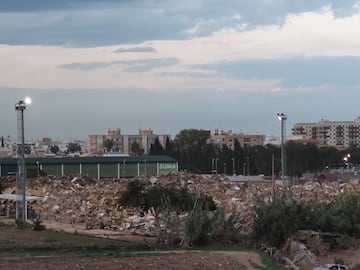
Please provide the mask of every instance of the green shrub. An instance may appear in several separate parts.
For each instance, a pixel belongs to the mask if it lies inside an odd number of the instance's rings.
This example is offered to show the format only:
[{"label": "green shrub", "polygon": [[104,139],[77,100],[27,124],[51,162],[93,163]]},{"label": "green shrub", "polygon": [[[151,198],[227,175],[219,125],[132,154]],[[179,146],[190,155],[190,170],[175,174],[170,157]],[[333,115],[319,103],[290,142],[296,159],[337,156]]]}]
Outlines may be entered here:
[{"label": "green shrub", "polygon": [[196,200],[202,209],[216,210],[216,206],[211,197],[203,195],[198,196],[190,192],[185,188],[176,188],[172,187],[170,188],[159,186],[154,186],[146,188],[145,184],[137,180],[128,183],[127,190],[122,195],[120,199],[120,204],[129,207],[141,207],[145,211],[152,207],[158,211],[164,210],[165,208],[169,208],[174,211],[189,211],[193,208]]},{"label": "green shrub", "polygon": [[239,242],[240,236],[240,230],[242,223],[242,218],[238,214],[232,213],[227,218],[224,209],[217,209],[213,212],[210,212],[201,208],[200,206],[196,204],[193,210],[190,212],[185,224],[185,234],[187,238],[189,245],[193,245],[198,246],[205,245],[211,242],[226,244],[237,242]]},{"label": "green shrub", "polygon": [[334,209],[333,211],[334,219],[334,231],[342,234],[346,234],[351,237],[360,238],[360,196],[356,194],[352,194],[347,196],[341,197],[333,202],[332,205]]},{"label": "green shrub", "polygon": [[332,248],[347,248],[353,245],[353,238],[360,238],[360,210],[360,195],[353,194],[337,198],[330,203],[296,202],[284,196],[280,197],[274,197],[272,201],[266,202],[263,200],[258,200],[255,211],[254,222],[254,234],[255,238],[274,246],[280,246],[285,239],[299,230],[312,230],[325,233],[330,233],[332,234],[322,236],[323,240],[329,243]]},{"label": "green shrub", "polygon": [[15,219],[15,227],[18,229],[24,229],[28,227],[28,224],[20,218],[16,218],[18,219]]},{"label": "green shrub", "polygon": [[120,204],[124,206],[131,207],[136,207],[143,206],[145,202],[144,198],[144,194],[145,184],[139,181],[139,180],[136,180],[128,182],[127,186],[127,190],[123,193],[120,199]]},{"label": "green shrub", "polygon": [[253,231],[255,238],[273,246],[279,247],[283,242],[287,238],[298,230],[303,229],[310,229],[316,226],[316,212],[314,209],[312,204],[308,204],[300,203],[285,197],[278,197],[274,196],[272,201],[266,202],[263,200],[258,200],[255,211],[254,222],[254,227]]},{"label": "green shrub", "polygon": [[201,209],[201,207],[195,205],[194,209],[190,213],[186,221],[185,226],[185,234],[187,238],[189,245],[193,245],[198,246],[204,245],[208,243],[211,230],[211,224],[210,219],[208,215],[208,211]]},{"label": "green shrub", "polygon": [[226,216],[225,209],[221,208],[217,208],[211,215],[210,222],[211,227],[211,231],[210,235],[212,239],[219,243],[229,244],[230,243],[238,243],[240,239],[240,234],[239,232],[242,226],[243,221],[241,216],[236,213],[232,213],[228,216]]},{"label": "green shrub", "polygon": [[31,221],[33,222],[32,226],[32,229],[35,231],[41,231],[46,229],[45,225],[43,223],[40,219],[36,219]]}]

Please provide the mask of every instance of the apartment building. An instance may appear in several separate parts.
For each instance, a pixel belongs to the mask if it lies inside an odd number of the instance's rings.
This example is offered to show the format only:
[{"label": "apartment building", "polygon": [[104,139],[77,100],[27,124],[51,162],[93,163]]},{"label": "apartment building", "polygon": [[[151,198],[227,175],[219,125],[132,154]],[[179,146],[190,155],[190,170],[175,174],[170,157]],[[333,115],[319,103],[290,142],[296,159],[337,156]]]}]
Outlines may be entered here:
[{"label": "apartment building", "polygon": [[313,140],[320,146],[332,146],[341,149],[347,148],[351,146],[360,146],[360,117],[352,121],[328,121],[323,119],[318,122],[314,123],[299,123],[295,124],[292,131],[293,135],[302,135],[309,139]]},{"label": "apartment building", "polygon": [[232,132],[233,131],[226,131],[228,132],[221,130],[219,133],[219,129],[215,129],[215,133],[212,135],[210,137],[207,141],[207,143],[212,143],[218,145],[226,145],[229,149],[234,150],[235,139],[237,139],[242,147],[261,145],[263,145],[266,136],[262,135],[245,134],[241,133],[237,134]]},{"label": "apartment building", "polygon": [[125,135],[121,134],[121,130],[119,128],[114,130],[109,129],[106,134],[100,135],[89,135],[89,154],[102,154],[108,152],[107,146],[106,144],[107,140],[112,141],[112,147],[110,152],[115,152],[123,154],[132,155],[132,144],[137,143],[144,152],[144,154],[148,154],[151,146],[155,141],[157,137],[161,145],[165,148],[167,138],[171,139],[170,135],[160,135],[154,134],[151,129],[139,129],[139,133],[134,135]]}]

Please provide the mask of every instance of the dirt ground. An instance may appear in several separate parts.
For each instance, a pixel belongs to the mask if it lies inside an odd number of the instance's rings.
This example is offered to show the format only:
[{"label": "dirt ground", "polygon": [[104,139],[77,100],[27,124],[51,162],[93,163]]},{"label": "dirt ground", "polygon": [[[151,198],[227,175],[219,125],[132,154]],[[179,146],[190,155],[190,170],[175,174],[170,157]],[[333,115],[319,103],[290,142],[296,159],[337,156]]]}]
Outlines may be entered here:
[{"label": "dirt ground", "polygon": [[[0,269],[33,269],[44,270],[52,269],[56,270],[75,269],[111,269],[195,269],[222,269],[226,270],[235,269],[255,269],[251,266],[251,262],[262,266],[259,255],[255,252],[239,251],[148,251],[134,255],[132,252],[129,256],[103,256],[89,257],[82,255],[71,254],[62,252],[58,253],[55,251],[47,252],[46,247],[48,243],[37,236],[37,234],[30,230],[21,230],[7,226],[0,226],[0,245],[3,251],[0,251]],[[58,230],[72,232],[84,233],[96,235],[105,234],[102,230],[92,231],[86,230],[80,226],[61,226],[58,224],[53,223],[51,224],[46,224],[48,229]],[[121,234],[110,233],[108,238],[116,238],[124,240],[135,240],[136,243],[141,240],[141,236],[119,235]],[[29,247],[45,248],[42,252],[30,253],[22,251],[21,253],[4,250],[10,248],[15,251],[19,248]]]},{"label": "dirt ground", "polygon": [[[256,269],[251,266],[251,262],[262,266],[259,255],[255,252],[241,251],[182,251],[160,252],[146,252],[146,254],[124,257],[113,257],[109,256],[101,257],[82,257],[72,256],[68,254],[61,254],[60,257],[55,253],[47,253],[32,255],[28,259],[24,259],[24,254],[19,255],[7,252],[0,251],[0,269],[52,269],[56,270],[71,269],[157,269],[222,269],[226,270],[235,269]],[[51,230],[82,234],[87,235],[100,236],[107,238],[129,241],[133,243],[144,243],[144,236],[123,232],[115,232],[100,230],[85,230],[84,226],[78,224],[74,226],[67,224],[61,224],[54,222],[45,222],[46,228]],[[15,248],[20,247],[41,247],[45,243],[40,239],[31,231],[24,231],[13,228],[8,228],[0,227],[0,247]],[[360,250],[346,250],[328,253],[326,256],[318,257],[316,263],[301,266],[300,270],[312,270],[315,266],[327,263],[332,263],[337,259],[343,260],[347,266],[351,266],[360,263]],[[149,242],[152,238],[147,238]]]},{"label": "dirt ground", "polygon": [[1,262],[1,269],[33,269],[44,270],[52,269],[56,270],[75,269],[147,269],[211,269],[222,269],[226,270],[235,269],[255,269],[250,265],[249,261],[260,263],[257,253],[239,252],[187,252],[183,253],[177,253],[155,254],[130,257],[121,257],[117,258],[111,257],[103,257],[89,258],[85,257],[79,258],[41,258],[24,261],[11,261]]},{"label": "dirt ground", "polygon": [[[310,263],[306,265],[302,265],[300,269],[303,270],[312,270],[314,267],[322,264],[333,263],[337,260],[343,260],[347,266],[352,266],[360,263],[360,250],[352,250],[346,250],[334,251],[324,256],[318,257],[315,263]],[[76,225],[73,228],[71,225],[63,224],[61,225],[55,222],[46,222],[45,224],[47,228],[55,230],[62,230],[67,232],[72,233],[76,230],[81,233],[85,234],[89,234],[93,235],[100,236],[104,233],[104,230],[85,230],[84,226],[80,225]],[[246,259],[249,255],[250,260],[254,262],[259,262],[258,255],[255,253],[249,253],[239,252],[235,252],[228,252],[222,255],[230,256],[240,262],[246,265]],[[113,232],[106,231],[107,237],[116,239],[127,240],[133,241],[142,242],[144,238],[139,235],[133,235],[125,233],[121,233]],[[251,267],[246,269],[252,269]],[[186,268],[189,269],[194,269],[192,268]],[[195,268],[198,269],[203,269],[201,268]]]}]

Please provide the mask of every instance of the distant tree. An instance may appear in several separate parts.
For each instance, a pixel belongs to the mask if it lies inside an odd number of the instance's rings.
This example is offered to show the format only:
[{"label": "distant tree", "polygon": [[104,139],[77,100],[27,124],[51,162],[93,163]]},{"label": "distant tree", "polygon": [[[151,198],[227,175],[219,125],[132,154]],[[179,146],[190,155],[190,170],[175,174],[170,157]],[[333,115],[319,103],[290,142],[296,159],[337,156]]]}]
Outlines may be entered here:
[{"label": "distant tree", "polygon": [[150,151],[149,151],[150,153],[148,154],[153,155],[163,155],[164,153],[164,149],[159,140],[158,137],[156,137],[153,144],[151,144]]},{"label": "distant tree", "polygon": [[176,135],[175,140],[176,144],[188,149],[194,146],[195,145],[202,146],[206,144],[206,142],[210,135],[208,131],[195,129],[185,129],[180,131],[180,133]]},{"label": "distant tree", "polygon": [[179,161],[180,169],[185,169],[189,170],[193,172],[200,172],[203,170],[202,163],[203,161],[201,152],[208,139],[210,135],[209,131],[194,129],[184,129],[177,134],[174,141],[175,145],[175,158]]},{"label": "distant tree", "polygon": [[204,173],[212,173],[213,160],[216,156],[216,146],[213,144],[205,144],[201,149],[201,150],[199,154],[199,169]]},{"label": "distant tree", "polygon": [[249,148],[250,155],[249,160],[250,164],[250,173],[254,175],[262,174],[267,175],[271,175],[272,171],[272,155],[271,148],[266,147],[261,145],[257,145]]},{"label": "distant tree", "polygon": [[50,152],[56,155],[60,150],[58,145],[51,145],[50,148]]},{"label": "distant tree", "polygon": [[67,146],[67,152],[70,153],[74,153],[79,152],[81,151],[81,147],[80,144],[76,143],[69,143]]},{"label": "distant tree", "polygon": [[172,142],[168,136],[166,140],[164,154],[168,156],[176,158],[175,157],[175,146],[173,142],[173,140]]},{"label": "distant tree", "polygon": [[234,148],[233,155],[235,166],[235,173],[238,174],[242,174],[244,160],[244,154],[243,149],[240,144],[237,138],[235,138],[234,141]]},{"label": "distant tree", "polygon": [[107,152],[110,152],[112,148],[114,145],[113,139],[106,139],[106,141],[104,143],[104,147],[106,148]]},{"label": "distant tree", "polygon": [[132,152],[135,156],[142,155],[144,153],[144,149],[141,148],[138,142],[134,141],[131,146],[131,150]]}]

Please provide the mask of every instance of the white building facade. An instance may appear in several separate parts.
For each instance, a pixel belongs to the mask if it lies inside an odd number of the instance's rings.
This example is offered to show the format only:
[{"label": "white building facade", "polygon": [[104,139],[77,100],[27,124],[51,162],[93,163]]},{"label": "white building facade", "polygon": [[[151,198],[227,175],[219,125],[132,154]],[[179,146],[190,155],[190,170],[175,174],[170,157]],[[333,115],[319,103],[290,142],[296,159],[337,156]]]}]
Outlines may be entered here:
[{"label": "white building facade", "polygon": [[293,130],[293,135],[300,135],[305,136],[306,139],[313,140],[320,146],[332,146],[341,149],[349,148],[351,146],[360,146],[360,117],[352,121],[328,121],[323,119],[318,122],[314,123],[298,123],[294,125]]}]

